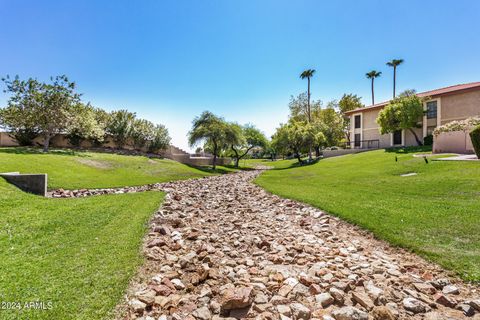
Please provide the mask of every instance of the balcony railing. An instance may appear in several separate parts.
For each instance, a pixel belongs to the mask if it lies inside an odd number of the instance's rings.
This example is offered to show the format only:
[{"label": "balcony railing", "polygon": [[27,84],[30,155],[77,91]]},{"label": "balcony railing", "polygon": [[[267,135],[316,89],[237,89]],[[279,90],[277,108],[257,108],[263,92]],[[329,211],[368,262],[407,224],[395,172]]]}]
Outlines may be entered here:
[{"label": "balcony railing", "polygon": [[380,148],[380,144],[378,139],[374,139],[372,140],[359,140],[347,142],[344,145],[340,146],[346,149],[378,149]]}]

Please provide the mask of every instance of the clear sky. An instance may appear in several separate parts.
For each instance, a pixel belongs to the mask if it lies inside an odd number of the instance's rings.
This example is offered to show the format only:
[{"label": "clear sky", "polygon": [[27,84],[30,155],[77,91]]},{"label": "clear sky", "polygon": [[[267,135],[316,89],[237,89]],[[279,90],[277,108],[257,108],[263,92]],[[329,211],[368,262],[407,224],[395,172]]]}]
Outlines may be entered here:
[{"label": "clear sky", "polygon": [[[255,124],[270,136],[276,126],[287,119],[289,97],[306,90],[306,82],[299,79],[300,72],[308,67],[318,70],[312,82],[312,98],[327,101],[340,98],[343,93],[359,94],[367,105],[371,101],[369,80],[364,77],[366,72],[374,69],[384,72],[376,81],[376,101],[389,99],[392,89],[392,71],[384,62],[393,58],[402,58],[406,61],[398,70],[397,91],[411,88],[422,91],[460,83],[480,81],[480,0],[397,1],[377,0],[363,1],[241,0],[101,1],[46,1],[0,0],[0,73],[47,80],[50,75],[66,74],[76,82],[86,101],[108,110],[126,108],[142,117],[168,126],[175,145],[187,148],[186,135],[195,116],[208,109],[232,121]],[[0,95],[0,105],[7,99],[3,91]]]}]

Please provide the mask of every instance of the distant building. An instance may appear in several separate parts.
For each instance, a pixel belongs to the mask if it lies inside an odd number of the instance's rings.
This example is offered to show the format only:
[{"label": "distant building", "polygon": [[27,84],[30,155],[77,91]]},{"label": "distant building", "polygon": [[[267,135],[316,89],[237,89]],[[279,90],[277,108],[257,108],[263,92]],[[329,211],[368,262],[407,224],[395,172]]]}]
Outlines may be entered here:
[{"label": "distant building", "polygon": [[[425,137],[433,132],[436,127],[455,120],[461,120],[475,116],[480,116],[480,82],[456,85],[420,93],[416,93],[420,97],[428,97],[428,100],[424,102],[424,108],[426,111],[422,121],[422,128],[413,128],[419,138]],[[350,137],[352,143],[352,147],[359,148],[370,148],[375,147],[384,148],[402,146],[413,146],[417,145],[415,138],[412,133],[407,130],[400,130],[394,133],[381,135],[379,130],[379,126],[376,122],[379,112],[391,101],[388,101],[366,107],[353,110],[346,113],[351,118]]]}]

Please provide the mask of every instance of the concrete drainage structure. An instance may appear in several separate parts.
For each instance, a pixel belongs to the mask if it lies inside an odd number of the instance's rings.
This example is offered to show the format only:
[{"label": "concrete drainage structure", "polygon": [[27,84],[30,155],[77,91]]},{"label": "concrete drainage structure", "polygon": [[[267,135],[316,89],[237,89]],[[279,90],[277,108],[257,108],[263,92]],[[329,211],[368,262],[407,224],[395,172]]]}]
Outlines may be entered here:
[{"label": "concrete drainage structure", "polygon": [[24,191],[43,196],[47,196],[47,174],[21,174],[18,172],[11,172],[7,173],[0,173],[0,177],[2,177],[8,182],[16,186]]}]

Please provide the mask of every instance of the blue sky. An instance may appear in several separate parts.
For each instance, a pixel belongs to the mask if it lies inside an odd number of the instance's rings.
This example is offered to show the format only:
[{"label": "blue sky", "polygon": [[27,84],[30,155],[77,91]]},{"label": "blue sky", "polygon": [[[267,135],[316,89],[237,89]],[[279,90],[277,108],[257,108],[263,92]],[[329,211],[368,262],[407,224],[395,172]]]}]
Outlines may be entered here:
[{"label": "blue sky", "polygon": [[[156,1],[40,1],[0,0],[0,73],[47,80],[50,75],[66,74],[76,82],[86,101],[109,110],[127,108],[140,116],[167,126],[177,146],[187,148],[186,135],[195,116],[208,109],[233,121],[254,123],[270,136],[276,126],[287,119],[289,97],[306,90],[306,82],[298,78],[304,68],[315,68],[317,72],[312,82],[312,98],[327,101],[340,98],[343,93],[359,94],[367,105],[370,101],[370,83],[365,77],[366,72],[374,69],[384,72],[376,83],[376,101],[389,99],[392,89],[392,71],[384,62],[393,58],[402,58],[406,61],[398,70],[397,91],[412,88],[422,91],[460,83],[480,81],[480,1],[473,0],[439,1],[284,1],[280,0]],[[8,97],[2,92],[0,96],[0,104],[4,104]]]}]

